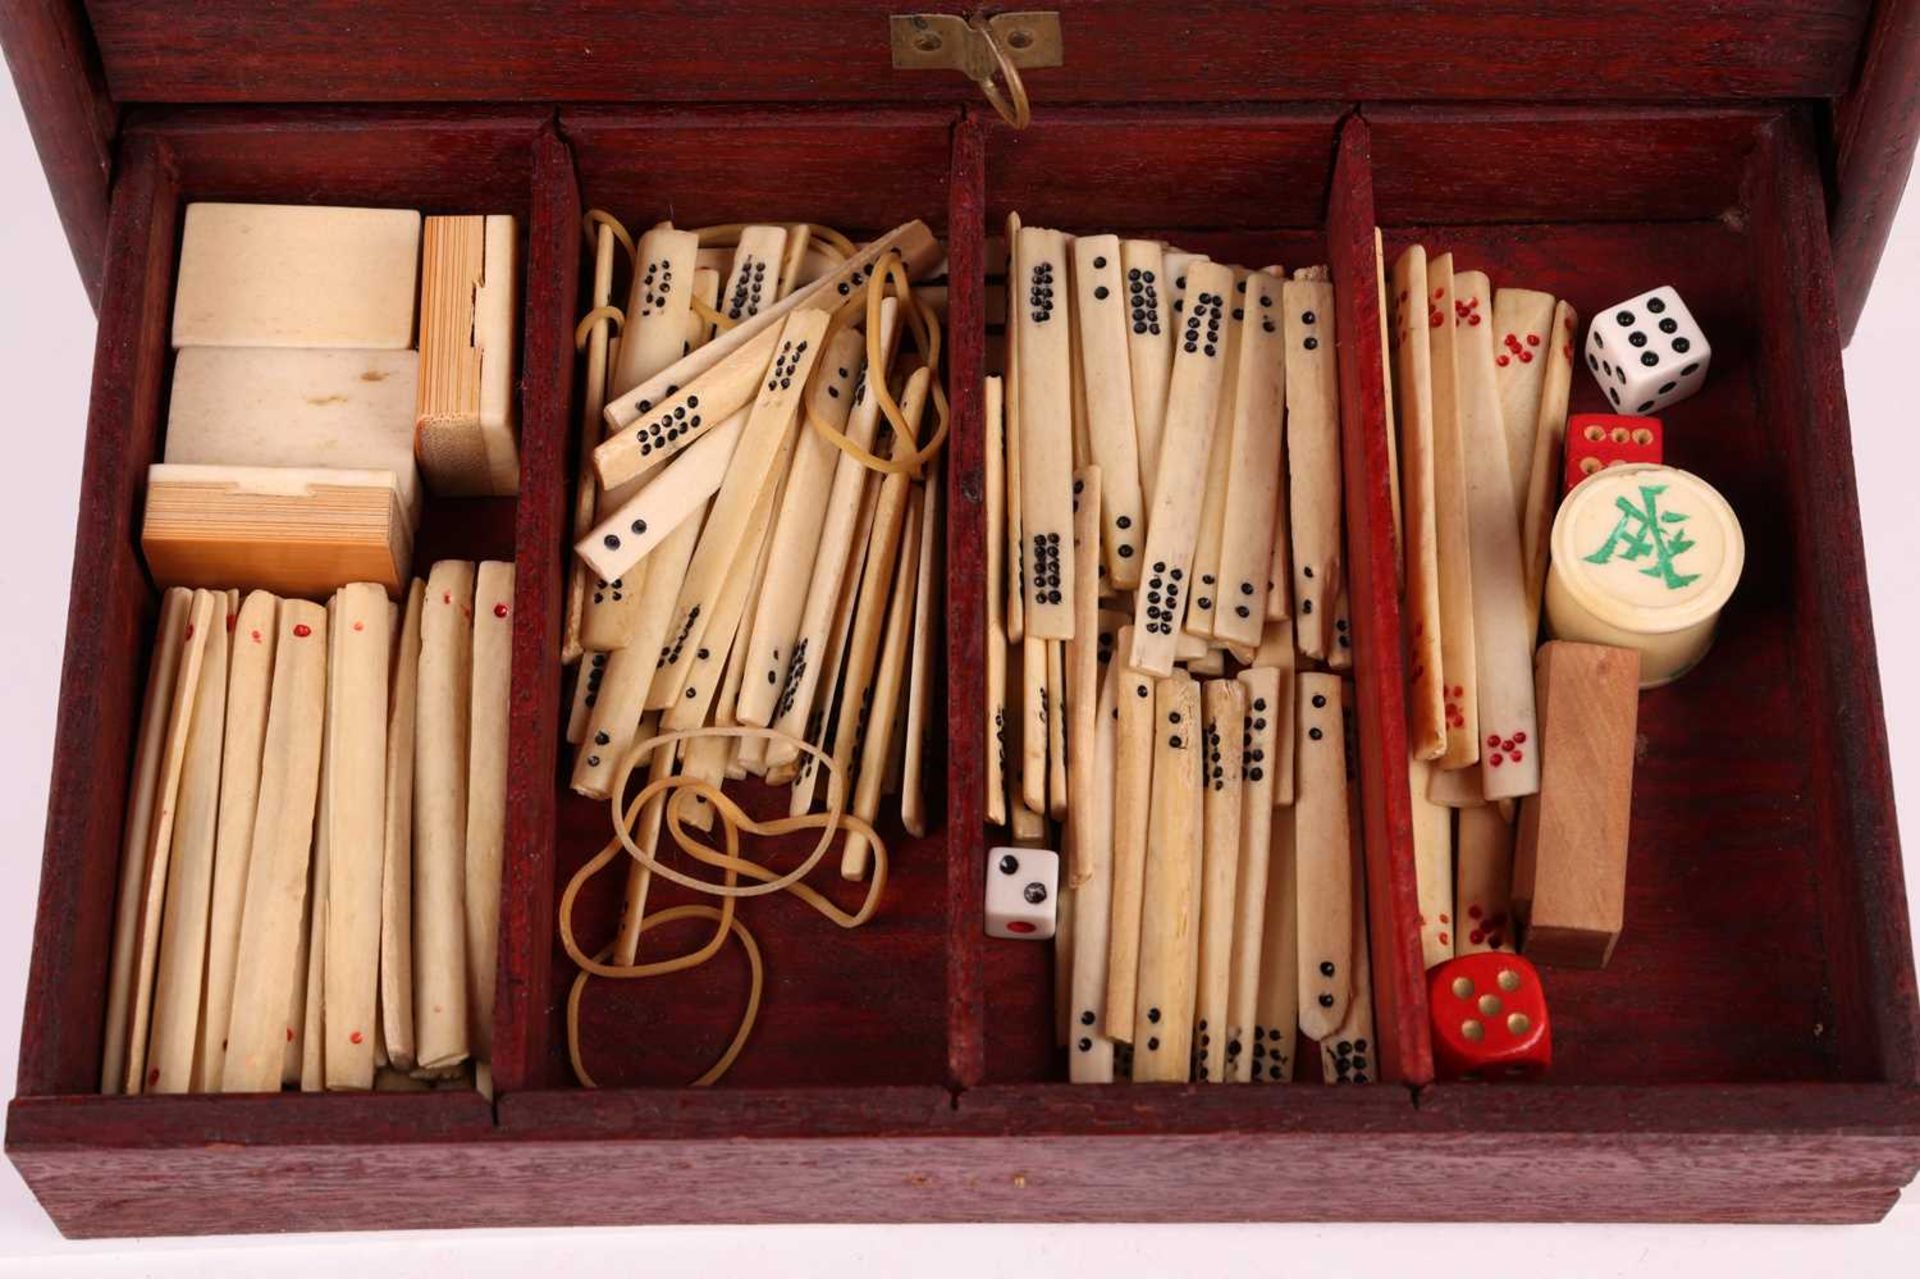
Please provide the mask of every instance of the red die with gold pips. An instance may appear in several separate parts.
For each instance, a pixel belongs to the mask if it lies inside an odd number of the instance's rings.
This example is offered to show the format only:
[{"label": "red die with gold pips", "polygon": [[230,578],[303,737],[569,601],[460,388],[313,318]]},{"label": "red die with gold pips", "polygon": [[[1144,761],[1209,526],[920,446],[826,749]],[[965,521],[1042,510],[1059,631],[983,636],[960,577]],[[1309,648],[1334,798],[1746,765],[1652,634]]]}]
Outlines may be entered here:
[{"label": "red die with gold pips", "polygon": [[1547,1004],[1539,975],[1530,963],[1514,954],[1490,951],[1456,958],[1434,967],[1428,974],[1431,1037],[1436,1071],[1442,1079],[1532,1077],[1546,1072],[1551,1064],[1551,1036]]},{"label": "red die with gold pips", "polygon": [[1576,414],[1569,419],[1565,439],[1565,466],[1563,494],[1571,492],[1582,480],[1609,466],[1643,463],[1661,463],[1663,459],[1663,428],[1659,418],[1598,414]]}]

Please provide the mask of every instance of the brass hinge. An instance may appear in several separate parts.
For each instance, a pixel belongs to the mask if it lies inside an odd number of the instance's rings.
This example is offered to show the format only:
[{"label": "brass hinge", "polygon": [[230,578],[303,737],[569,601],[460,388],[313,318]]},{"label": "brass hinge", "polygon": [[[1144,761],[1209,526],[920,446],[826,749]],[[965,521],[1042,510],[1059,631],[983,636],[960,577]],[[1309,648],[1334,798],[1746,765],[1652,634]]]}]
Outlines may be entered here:
[{"label": "brass hinge", "polygon": [[892,63],[896,70],[958,70],[976,82],[999,113],[1015,128],[1024,128],[1031,118],[1030,101],[1018,71],[1063,65],[1063,43],[1058,13],[1048,10],[963,17],[953,14],[893,15],[890,19]]}]

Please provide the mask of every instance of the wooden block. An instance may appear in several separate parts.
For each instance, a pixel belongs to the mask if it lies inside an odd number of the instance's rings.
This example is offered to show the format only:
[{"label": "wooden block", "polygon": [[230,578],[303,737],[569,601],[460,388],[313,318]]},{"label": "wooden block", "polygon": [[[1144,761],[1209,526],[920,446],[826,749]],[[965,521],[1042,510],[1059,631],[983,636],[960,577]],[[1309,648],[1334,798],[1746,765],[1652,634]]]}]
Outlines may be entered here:
[{"label": "wooden block", "polygon": [[1535,659],[1543,767],[1541,793],[1522,801],[1512,889],[1512,907],[1523,929],[1525,953],[1536,961],[1582,967],[1605,967],[1623,926],[1640,663],[1635,650],[1557,641],[1542,645]]},{"label": "wooden block", "polygon": [[436,493],[453,496],[513,495],[518,490],[518,415],[514,384],[519,282],[517,227],[512,216],[428,217],[423,238],[419,386],[415,449],[427,481]]},{"label": "wooden block", "polygon": [[407,509],[418,511],[420,491],[412,444],[420,358],[414,351],[246,348],[207,347],[182,350],[175,359],[163,457],[165,463],[257,467],[310,467],[392,471]]},{"label": "wooden block", "polygon": [[394,471],[198,466],[162,464],[150,468],[141,546],[154,581],[161,586],[206,586],[263,589],[288,596],[323,597],[351,581],[375,581],[397,596],[408,579],[414,526]]},{"label": "wooden block", "polygon": [[186,210],[172,330],[173,346],[325,347],[400,350],[412,345],[421,230],[421,215],[410,210],[194,202]]}]

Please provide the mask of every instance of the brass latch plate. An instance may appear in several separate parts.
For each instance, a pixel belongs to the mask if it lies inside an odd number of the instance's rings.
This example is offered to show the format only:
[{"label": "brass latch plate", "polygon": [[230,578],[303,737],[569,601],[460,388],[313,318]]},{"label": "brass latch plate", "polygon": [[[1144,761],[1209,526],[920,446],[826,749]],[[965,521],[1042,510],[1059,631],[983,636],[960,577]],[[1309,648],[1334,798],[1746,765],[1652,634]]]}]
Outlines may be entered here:
[{"label": "brass latch plate", "polygon": [[[897,69],[958,70],[977,82],[990,80],[998,68],[996,56],[986,37],[963,17],[953,14],[891,15],[890,28],[893,67]],[[1014,66],[1021,69],[1060,67],[1063,63],[1063,45],[1059,15],[1054,10],[996,14],[983,22]]]}]

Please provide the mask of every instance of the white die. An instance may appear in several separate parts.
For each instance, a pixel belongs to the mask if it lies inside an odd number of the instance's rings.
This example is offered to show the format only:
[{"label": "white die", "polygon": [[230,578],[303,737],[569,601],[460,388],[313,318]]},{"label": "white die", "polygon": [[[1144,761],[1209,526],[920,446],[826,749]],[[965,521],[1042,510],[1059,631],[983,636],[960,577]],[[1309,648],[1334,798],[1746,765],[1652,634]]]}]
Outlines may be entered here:
[{"label": "white die", "polygon": [[1055,935],[1059,858],[1053,851],[1026,848],[1000,847],[989,850],[985,895],[986,934],[992,937],[1025,940],[1047,940]]},{"label": "white die", "polygon": [[1591,323],[1585,352],[1588,367],[1618,413],[1645,416],[1694,395],[1704,383],[1711,357],[1711,346],[1675,289],[1663,286],[1598,312]]}]

